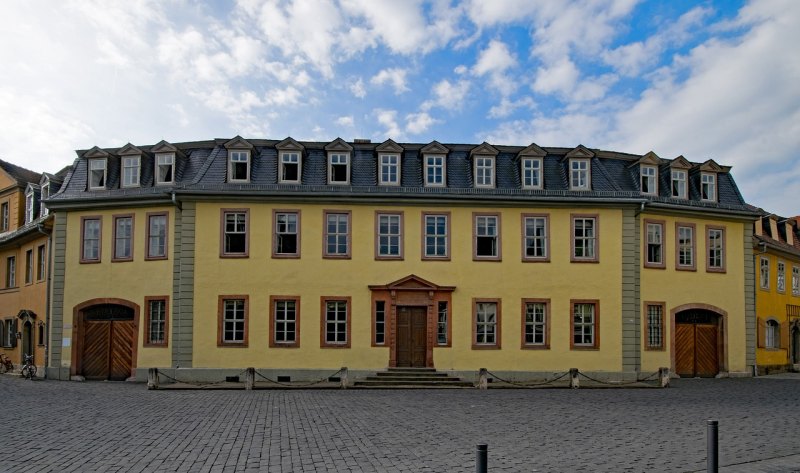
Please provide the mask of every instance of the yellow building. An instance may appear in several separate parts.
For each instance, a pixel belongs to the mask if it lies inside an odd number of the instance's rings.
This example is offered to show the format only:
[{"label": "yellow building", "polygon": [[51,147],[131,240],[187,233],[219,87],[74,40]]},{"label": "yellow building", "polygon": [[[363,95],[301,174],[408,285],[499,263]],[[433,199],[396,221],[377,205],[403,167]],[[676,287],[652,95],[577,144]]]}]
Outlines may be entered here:
[{"label": "yellow building", "polygon": [[290,380],[314,380],[346,365],[355,377],[392,367],[419,366],[471,377],[480,367],[520,380],[575,368],[601,376],[634,377],[667,366],[685,376],[743,375],[751,373],[755,360],[755,320],[752,269],[752,211],[746,207],[727,168],[710,160],[702,163],[589,149],[428,143],[424,144],[335,140],[331,143],[234,139],[78,151],[72,172],[48,204],[55,213],[52,351],[49,368],[55,378],[143,379],[147,368],[158,367],[186,379],[215,380],[248,367]]},{"label": "yellow building", "polygon": [[756,276],[757,354],[758,371],[762,374],[793,369],[797,370],[800,363],[800,236],[797,219],[787,219],[761,211],[762,215],[754,224],[754,245]]}]

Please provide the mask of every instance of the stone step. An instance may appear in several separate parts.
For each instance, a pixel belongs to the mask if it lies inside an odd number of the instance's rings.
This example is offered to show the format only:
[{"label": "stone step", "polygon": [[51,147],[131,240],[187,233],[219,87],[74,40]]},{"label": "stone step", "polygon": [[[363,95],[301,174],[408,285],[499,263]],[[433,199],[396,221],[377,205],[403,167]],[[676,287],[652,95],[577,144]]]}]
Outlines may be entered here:
[{"label": "stone step", "polygon": [[429,378],[447,377],[449,374],[440,372],[418,371],[385,371],[383,372],[377,372],[376,375],[381,377],[385,376],[394,377],[431,377]]},{"label": "stone step", "polygon": [[429,387],[474,387],[473,383],[456,379],[429,380],[421,381],[410,381],[405,379],[395,380],[379,379],[381,380],[358,380],[353,383],[354,386],[359,387],[395,387],[402,386],[426,388]]},{"label": "stone step", "polygon": [[435,368],[423,367],[390,367],[386,369],[389,372],[437,372]]},{"label": "stone step", "polygon": [[383,376],[367,376],[362,380],[380,382],[394,381],[410,383],[422,382],[450,381],[448,380],[461,381],[457,378],[450,378],[446,376],[391,376],[387,375]]}]

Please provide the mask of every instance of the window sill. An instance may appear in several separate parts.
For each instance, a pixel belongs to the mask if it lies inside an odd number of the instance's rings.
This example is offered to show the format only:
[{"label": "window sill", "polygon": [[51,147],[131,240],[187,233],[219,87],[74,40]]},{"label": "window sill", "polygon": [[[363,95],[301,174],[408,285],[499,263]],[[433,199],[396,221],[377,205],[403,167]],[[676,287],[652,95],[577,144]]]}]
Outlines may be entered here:
[{"label": "window sill", "polygon": [[350,344],[348,343],[346,344],[323,344],[319,347],[325,349],[327,348],[336,349],[347,349],[351,348]]},{"label": "window sill", "polygon": [[527,350],[549,350],[550,348],[549,343],[547,344],[534,345],[532,344],[523,344],[520,349]]},{"label": "window sill", "polygon": [[696,267],[684,266],[676,266],[675,269],[677,271],[682,271],[693,272],[697,272]]},{"label": "window sill", "polygon": [[143,346],[145,348],[168,348],[168,343],[144,343]]},{"label": "window sill", "polygon": [[571,346],[570,348],[571,350],[586,351],[599,351],[599,347],[593,346]]},{"label": "window sill", "polygon": [[277,254],[273,253],[272,256],[273,259],[300,259],[302,255],[298,254]]},{"label": "window sill", "polygon": [[474,350],[500,350],[502,346],[498,345],[485,345],[473,344],[471,348]]},{"label": "window sill", "polygon": [[96,264],[101,263],[101,260],[99,259],[95,260],[81,260],[80,259],[79,264]]},{"label": "window sill", "polygon": [[161,256],[151,257],[149,256],[144,258],[145,261],[164,261],[169,259],[168,256]]},{"label": "window sill", "polygon": [[247,348],[249,344],[245,343],[241,343],[223,342],[218,342],[217,346],[219,347],[230,348]]},{"label": "window sill", "polygon": [[220,253],[219,258],[224,259],[242,259],[249,258],[249,254],[221,254]]}]

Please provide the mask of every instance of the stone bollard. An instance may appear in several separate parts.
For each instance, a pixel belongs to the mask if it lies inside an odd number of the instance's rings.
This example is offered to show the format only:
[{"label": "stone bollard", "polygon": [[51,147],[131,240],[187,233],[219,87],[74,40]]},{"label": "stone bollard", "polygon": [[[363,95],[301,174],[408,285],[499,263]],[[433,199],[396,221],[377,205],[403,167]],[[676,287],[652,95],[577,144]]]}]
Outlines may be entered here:
[{"label": "stone bollard", "polygon": [[707,473],[718,473],[719,469],[719,454],[718,431],[718,421],[714,420],[707,420]]},{"label": "stone bollard", "polygon": [[157,368],[148,368],[148,382],[147,384],[148,390],[153,390],[158,389],[159,385],[159,376]]},{"label": "stone bollard", "polygon": [[477,444],[476,449],[476,473],[488,473],[488,444]]},{"label": "stone bollard", "polygon": [[343,367],[341,368],[340,379],[340,385],[341,389],[347,389],[348,379],[348,369],[347,367]]},{"label": "stone bollard", "polygon": [[255,382],[255,369],[251,367],[246,369],[245,376],[245,390],[253,390]]},{"label": "stone bollard", "polygon": [[488,389],[488,370],[485,368],[480,368],[479,373],[478,388],[483,390]]},{"label": "stone bollard", "polygon": [[661,367],[659,370],[660,387],[665,388],[670,387],[670,372],[669,368],[665,367]]},{"label": "stone bollard", "polygon": [[580,384],[578,376],[579,370],[576,368],[572,368],[569,370],[570,374],[570,388],[574,389],[578,389]]}]

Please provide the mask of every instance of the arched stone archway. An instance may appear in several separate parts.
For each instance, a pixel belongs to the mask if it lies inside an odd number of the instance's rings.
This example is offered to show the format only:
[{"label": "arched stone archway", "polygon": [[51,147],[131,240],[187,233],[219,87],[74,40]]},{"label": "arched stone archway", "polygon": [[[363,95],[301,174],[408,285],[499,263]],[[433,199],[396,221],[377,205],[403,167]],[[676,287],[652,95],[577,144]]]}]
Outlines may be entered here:
[{"label": "arched stone archway", "polygon": [[707,304],[694,303],[682,305],[671,309],[671,353],[672,371],[680,376],[691,377],[713,377],[727,370],[727,312],[721,308]]},{"label": "arched stone archway", "polygon": [[138,342],[139,306],[131,301],[114,298],[102,298],[89,300],[75,306],[73,310],[73,332],[72,361],[69,374],[83,376],[87,379],[125,380],[135,375]]}]

